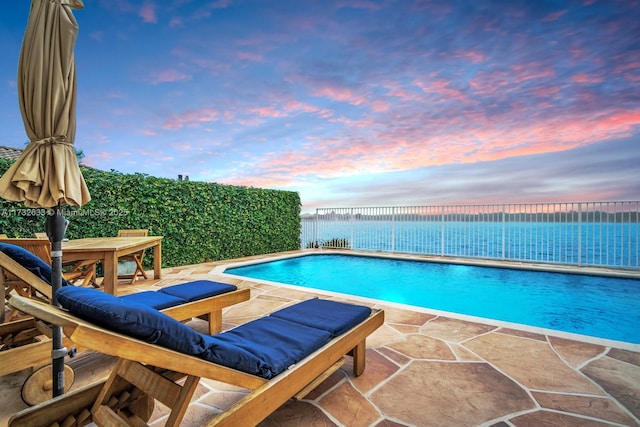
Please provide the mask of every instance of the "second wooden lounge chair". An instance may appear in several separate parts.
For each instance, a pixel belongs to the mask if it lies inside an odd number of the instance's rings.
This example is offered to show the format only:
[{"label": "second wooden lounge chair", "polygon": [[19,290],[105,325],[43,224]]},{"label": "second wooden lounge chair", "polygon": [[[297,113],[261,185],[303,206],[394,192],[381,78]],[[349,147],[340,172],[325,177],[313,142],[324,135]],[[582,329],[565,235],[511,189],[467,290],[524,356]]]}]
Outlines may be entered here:
[{"label": "second wooden lounge chair", "polygon": [[[137,387],[138,395],[151,395],[172,409],[166,425],[178,427],[201,376],[252,390],[230,408],[210,421],[207,425],[244,426],[256,425],[292,397],[303,396],[344,363],[344,354],[353,356],[354,375],[361,375],[365,367],[365,339],[384,323],[384,311],[361,306],[320,299],[307,300],[217,335],[205,336],[159,313],[155,314],[133,304],[106,321],[103,313],[113,313],[119,309],[112,296],[84,288],[66,288],[60,302],[76,314],[18,296],[12,298],[11,305],[45,321],[62,326],[65,335],[81,346],[119,357],[119,362],[97,396],[90,412],[96,425],[144,425],[151,413],[146,405],[118,405],[119,398],[112,393],[122,389],[122,382],[130,383]],[[68,414],[83,413],[86,420],[86,395],[72,393],[54,399],[47,403],[18,413],[10,421],[10,426],[40,425],[64,420]],[[132,319],[141,324],[131,328]]]}]

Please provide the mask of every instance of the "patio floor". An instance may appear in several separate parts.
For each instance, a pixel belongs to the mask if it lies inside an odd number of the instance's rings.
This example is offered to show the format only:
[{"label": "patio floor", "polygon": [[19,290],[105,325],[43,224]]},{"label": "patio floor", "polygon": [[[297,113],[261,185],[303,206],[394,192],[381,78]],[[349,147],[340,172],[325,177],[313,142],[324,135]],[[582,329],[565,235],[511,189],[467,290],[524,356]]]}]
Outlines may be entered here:
[{"label": "patio floor", "polygon": [[[363,302],[385,310],[386,323],[368,339],[367,366],[363,375],[355,379],[347,363],[301,401],[290,401],[266,419],[261,426],[559,426],[640,426],[640,352],[613,348],[590,342],[583,342],[515,329],[468,321],[396,306]],[[133,286],[120,283],[118,292],[125,293],[161,287],[196,279],[212,279],[251,288],[252,300],[224,310],[224,330],[261,316],[294,301],[319,296],[363,303],[358,299],[228,278],[212,272],[222,262],[197,265],[163,269],[163,279],[142,281]],[[245,394],[246,390],[203,378],[183,421],[182,426],[202,426],[213,416],[231,405]],[[85,352],[70,360],[76,376],[74,389],[106,376],[113,359],[96,353]],[[20,398],[20,390],[28,371],[0,377],[0,425],[4,425],[12,413],[27,407]],[[162,426],[168,410],[157,403],[149,425]],[[202,332],[206,331],[206,324],[198,319],[189,323]]]}]

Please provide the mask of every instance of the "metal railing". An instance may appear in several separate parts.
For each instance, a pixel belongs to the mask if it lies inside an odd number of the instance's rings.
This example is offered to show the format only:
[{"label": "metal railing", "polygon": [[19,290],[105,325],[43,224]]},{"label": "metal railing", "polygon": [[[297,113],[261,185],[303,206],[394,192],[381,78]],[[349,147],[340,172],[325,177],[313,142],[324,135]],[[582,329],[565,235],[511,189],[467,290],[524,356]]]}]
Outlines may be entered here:
[{"label": "metal railing", "polygon": [[612,201],[608,202],[586,202],[429,206],[343,208],[319,208],[316,213],[302,216],[301,248],[317,247],[353,249],[357,250],[505,260],[630,269],[640,269],[639,233],[640,201]]}]

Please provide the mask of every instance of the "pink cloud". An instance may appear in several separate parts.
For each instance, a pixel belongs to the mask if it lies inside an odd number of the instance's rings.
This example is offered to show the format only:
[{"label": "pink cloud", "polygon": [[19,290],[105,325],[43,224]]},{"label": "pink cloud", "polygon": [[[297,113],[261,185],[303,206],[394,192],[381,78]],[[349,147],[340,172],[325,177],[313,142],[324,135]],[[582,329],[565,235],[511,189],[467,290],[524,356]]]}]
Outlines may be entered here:
[{"label": "pink cloud", "polygon": [[277,109],[273,106],[267,106],[265,107],[254,107],[247,110],[249,113],[256,114],[262,117],[285,117],[286,115],[285,113]]},{"label": "pink cloud", "polygon": [[181,114],[176,115],[162,125],[163,129],[172,130],[180,129],[186,126],[198,126],[202,123],[214,122],[218,119],[219,113],[217,110],[205,108],[201,109],[187,111]]},{"label": "pink cloud", "polygon": [[469,81],[469,85],[473,90],[477,94],[483,95],[496,93],[496,92],[505,90],[507,87],[511,86],[510,75],[503,71],[497,70],[498,71],[486,72],[479,72]]},{"label": "pink cloud", "polygon": [[542,19],[542,22],[550,22],[555,21],[557,20],[568,12],[568,10],[564,9],[566,10],[559,11],[548,15]]},{"label": "pink cloud", "polygon": [[252,61],[255,62],[259,62],[263,61],[264,58],[262,54],[257,54],[249,52],[238,52],[236,55],[239,59]]},{"label": "pink cloud", "polygon": [[[309,171],[313,171],[314,177],[327,179],[383,172],[407,170],[440,165],[470,163],[498,160],[516,156],[523,156],[562,151],[610,139],[630,136],[640,124],[640,110],[628,112],[615,112],[598,117],[580,118],[559,117],[541,122],[506,128],[481,117],[474,118],[472,126],[466,129],[463,124],[470,122],[466,116],[455,120],[463,126],[451,126],[452,121],[434,122],[434,127],[428,132],[416,128],[381,132],[371,137],[318,138],[305,145],[305,150],[294,152],[282,152],[257,158],[248,175],[229,178],[228,182],[233,184],[283,187],[290,184],[303,182]],[[460,130],[440,134],[437,129],[453,128]],[[585,119],[590,123],[586,127]]]},{"label": "pink cloud", "polygon": [[176,150],[181,151],[191,151],[195,148],[190,144],[186,143],[174,143],[170,146]]},{"label": "pink cloud", "polygon": [[437,101],[444,102],[454,99],[459,101],[466,102],[468,99],[466,95],[461,91],[452,87],[451,86],[453,82],[441,79],[436,79],[432,80],[429,80],[425,82],[418,80],[414,81],[414,84],[420,88],[425,94],[432,95],[439,95]]},{"label": "pink cloud", "polygon": [[329,87],[325,87],[315,91],[311,94],[312,96],[329,98],[334,101],[345,102],[354,105],[360,105],[366,101],[364,97],[357,95],[349,88]]},{"label": "pink cloud", "polygon": [[551,97],[559,93],[561,89],[559,86],[550,86],[548,87],[542,87],[534,89],[533,92],[536,96],[540,97],[545,98]]},{"label": "pink cloud", "polygon": [[143,18],[143,22],[148,23],[157,23],[156,8],[154,4],[147,2],[140,8],[139,12],[139,16]]},{"label": "pink cloud", "polygon": [[515,78],[514,81],[516,83],[520,83],[524,81],[535,79],[550,79],[555,77],[555,73],[551,68],[544,69],[540,64],[534,63],[528,63],[526,64],[517,64],[511,67],[511,70]]},{"label": "pink cloud", "polygon": [[180,72],[174,69],[165,69],[167,70],[155,71],[151,73],[151,79],[150,84],[155,85],[162,83],[168,83],[173,82],[190,80],[191,76]]},{"label": "pink cloud", "polygon": [[600,77],[593,76],[586,73],[579,73],[577,74],[576,74],[571,77],[571,81],[578,83],[599,83],[603,81],[604,79]]}]

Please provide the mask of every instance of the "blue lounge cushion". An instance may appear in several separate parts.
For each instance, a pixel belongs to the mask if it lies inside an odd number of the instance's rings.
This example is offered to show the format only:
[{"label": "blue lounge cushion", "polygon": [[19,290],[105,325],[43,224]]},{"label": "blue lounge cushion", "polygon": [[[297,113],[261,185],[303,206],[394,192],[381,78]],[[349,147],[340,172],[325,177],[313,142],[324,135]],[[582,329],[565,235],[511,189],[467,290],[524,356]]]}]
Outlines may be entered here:
[{"label": "blue lounge cushion", "polygon": [[344,333],[363,321],[370,316],[371,310],[369,307],[316,298],[307,300],[285,308],[271,314],[271,316],[291,321],[311,327],[328,331],[335,337]]},{"label": "blue lounge cushion", "polygon": [[[219,334],[211,336],[201,334],[178,321],[146,305],[131,301],[127,298],[119,298],[94,289],[68,286],[58,291],[58,302],[74,315],[111,330],[231,368],[268,379],[272,378],[309,355],[330,341],[337,332],[347,330],[367,317],[364,313],[371,310],[366,307],[329,301],[328,304],[317,302],[325,300],[309,300],[284,309],[278,313],[291,320],[272,315],[260,318]],[[309,325],[310,319],[315,325]]]},{"label": "blue lounge cushion", "polygon": [[207,360],[268,379],[272,378],[307,356],[331,340],[332,336],[329,332],[269,316],[246,323],[228,331],[212,336],[206,336],[207,351],[202,357]]},{"label": "blue lounge cushion", "polygon": [[129,302],[133,302],[145,305],[155,309],[159,310],[187,303],[184,299],[163,293],[154,291],[143,291],[127,295],[120,296],[119,298],[127,300]]},{"label": "blue lounge cushion", "polygon": [[184,354],[199,355],[206,351],[204,336],[178,321],[148,306],[130,301],[124,298],[119,298],[95,289],[69,286],[60,289],[57,294],[59,303],[73,314],[81,318],[114,331],[177,351]]},{"label": "blue lounge cushion", "polygon": [[181,299],[190,302],[237,290],[236,286],[208,280],[200,280],[171,286],[160,289],[158,292],[173,296]]},{"label": "blue lounge cushion", "polygon": [[[47,283],[51,285],[51,280],[52,270],[51,265],[48,264],[42,259],[26,249],[20,246],[6,243],[0,243],[0,250],[8,256]],[[67,286],[68,283],[63,277],[62,282],[62,286]]]}]

